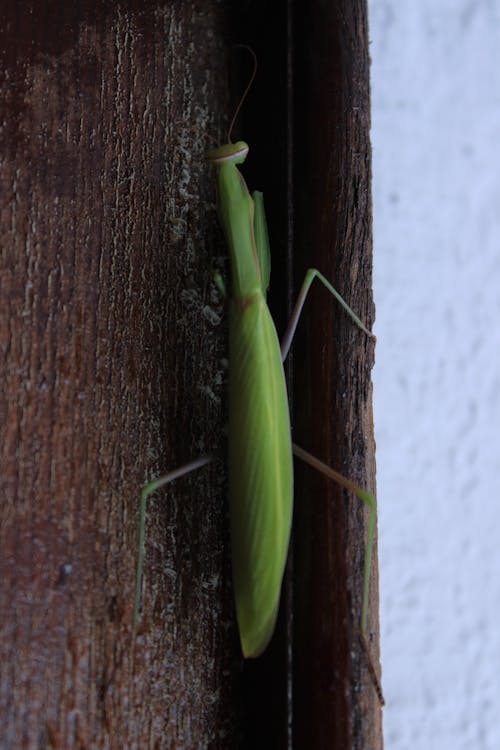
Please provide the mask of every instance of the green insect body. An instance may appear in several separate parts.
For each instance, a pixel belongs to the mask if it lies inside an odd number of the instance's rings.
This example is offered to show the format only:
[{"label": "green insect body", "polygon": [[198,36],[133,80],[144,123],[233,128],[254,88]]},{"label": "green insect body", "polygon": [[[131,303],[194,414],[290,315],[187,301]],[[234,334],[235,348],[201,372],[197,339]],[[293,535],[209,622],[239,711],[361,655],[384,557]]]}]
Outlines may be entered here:
[{"label": "green insect body", "polygon": [[241,142],[210,151],[207,158],[218,166],[218,211],[231,255],[232,285],[229,312],[229,485],[234,596],[242,650],[245,657],[257,657],[266,648],[274,630],[288,548],[292,517],[293,489],[293,463],[288,401],[279,340],[265,299],[270,270],[270,254],[261,193],[251,197],[237,166],[246,156],[249,146]]},{"label": "green insect body", "polygon": [[[293,454],[355,494],[370,510],[365,556],[360,634],[372,680],[383,705],[383,697],[366,639],[369,581],[376,513],[376,499],[292,442],[286,385],[282,363],[289,349],[306,296],[314,279],[318,278],[367,336],[373,336],[329,282],[315,269],[308,270],[281,346],[266,301],[270,275],[270,252],[262,194],[255,191],[251,197],[238,166],[247,158],[248,144],[241,142],[226,144],[207,153],[207,160],[217,166],[217,207],[230,255],[231,273],[231,289],[229,309],[229,483],[233,580],[236,612],[243,656],[247,658],[259,656],[265,649],[274,631],[289,543],[293,504]],[[148,496],[158,488],[213,461],[215,456],[203,456],[146,485],[141,492],[140,535],[134,611],[134,620],[138,618],[144,553],[145,504]]]}]

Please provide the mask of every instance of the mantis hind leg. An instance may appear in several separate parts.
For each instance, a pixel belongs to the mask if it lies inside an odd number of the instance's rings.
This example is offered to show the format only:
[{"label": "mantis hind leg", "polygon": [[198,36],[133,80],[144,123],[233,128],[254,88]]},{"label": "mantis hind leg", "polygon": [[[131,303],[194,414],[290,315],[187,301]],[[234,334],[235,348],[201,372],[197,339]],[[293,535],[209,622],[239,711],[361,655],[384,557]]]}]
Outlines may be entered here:
[{"label": "mantis hind leg", "polygon": [[135,589],[133,621],[135,626],[138,620],[140,606],[143,570],[145,547],[145,527],[146,501],[148,497],[158,489],[179,478],[185,476],[198,469],[212,462],[217,458],[217,454],[200,457],[178,468],[159,478],[148,483],[142,488],[140,500],[139,543],[137,568]]},{"label": "mantis hind leg", "polygon": [[352,493],[369,507],[369,513],[363,575],[362,605],[360,623],[360,639],[366,657],[368,669],[374,686],[381,704],[384,705],[384,699],[382,689],[370,653],[367,638],[367,622],[369,598],[369,590],[370,576],[377,508],[375,497],[355,484],[333,469],[300,447],[293,443],[292,448],[295,455],[309,465]]}]

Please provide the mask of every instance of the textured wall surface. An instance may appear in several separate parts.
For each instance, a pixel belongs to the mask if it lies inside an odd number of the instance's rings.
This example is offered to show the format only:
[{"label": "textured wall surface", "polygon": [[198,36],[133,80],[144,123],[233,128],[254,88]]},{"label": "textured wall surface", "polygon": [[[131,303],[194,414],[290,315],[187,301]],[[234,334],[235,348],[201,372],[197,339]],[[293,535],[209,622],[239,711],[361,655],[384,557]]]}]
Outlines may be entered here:
[{"label": "textured wall surface", "polygon": [[499,483],[500,465],[497,430],[500,419],[500,70],[497,57],[500,40],[500,1],[422,0],[418,3],[370,0],[373,114],[376,332],[378,339],[375,379],[375,415],[380,513],[381,614],[383,680],[387,703],[384,715],[386,750],[417,748],[432,750],[491,749],[500,747],[500,630],[497,623],[500,606]]}]

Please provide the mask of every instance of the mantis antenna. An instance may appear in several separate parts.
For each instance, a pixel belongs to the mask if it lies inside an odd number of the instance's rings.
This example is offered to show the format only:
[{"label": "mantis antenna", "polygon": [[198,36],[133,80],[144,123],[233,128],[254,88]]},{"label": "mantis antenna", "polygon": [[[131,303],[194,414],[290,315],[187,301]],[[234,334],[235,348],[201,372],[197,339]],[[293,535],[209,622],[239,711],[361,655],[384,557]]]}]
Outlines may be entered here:
[{"label": "mantis antenna", "polygon": [[254,81],[257,71],[257,58],[255,52],[250,46],[243,44],[238,44],[234,47],[247,50],[250,54],[253,60],[253,71],[248,83],[241,97],[231,120],[227,137],[228,143],[231,143],[231,136],[233,128],[242,106]]}]

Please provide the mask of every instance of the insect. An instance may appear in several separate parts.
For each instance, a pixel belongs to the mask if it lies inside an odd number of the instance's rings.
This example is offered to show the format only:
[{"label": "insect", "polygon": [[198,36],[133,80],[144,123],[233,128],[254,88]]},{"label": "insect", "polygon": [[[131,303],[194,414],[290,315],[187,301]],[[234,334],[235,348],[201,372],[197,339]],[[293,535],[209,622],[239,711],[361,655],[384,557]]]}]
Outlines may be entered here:
[{"label": "insect", "polygon": [[[207,160],[217,168],[217,207],[230,255],[231,285],[229,304],[229,409],[228,450],[231,545],[235,605],[242,652],[245,658],[258,657],[268,645],[275,627],[291,529],[293,498],[293,453],[352,492],[370,508],[365,558],[360,630],[371,675],[379,691],[366,640],[369,581],[377,503],[372,496],[292,443],[288,402],[283,364],[289,350],[306,297],[315,278],[321,281],[367,336],[374,337],[323,275],[314,268],[307,272],[285,335],[281,345],[265,299],[270,277],[270,251],[262,193],[256,191],[251,196],[238,167],[246,158],[249,148],[243,140],[232,144],[228,135],[228,143],[208,152]],[[141,495],[139,553],[134,612],[135,620],[139,610],[144,552],[145,507],[147,497],[161,486],[213,461],[215,456],[204,456],[145,486]]]}]

